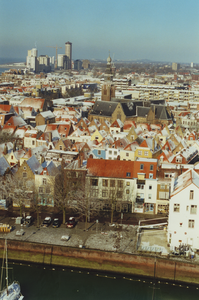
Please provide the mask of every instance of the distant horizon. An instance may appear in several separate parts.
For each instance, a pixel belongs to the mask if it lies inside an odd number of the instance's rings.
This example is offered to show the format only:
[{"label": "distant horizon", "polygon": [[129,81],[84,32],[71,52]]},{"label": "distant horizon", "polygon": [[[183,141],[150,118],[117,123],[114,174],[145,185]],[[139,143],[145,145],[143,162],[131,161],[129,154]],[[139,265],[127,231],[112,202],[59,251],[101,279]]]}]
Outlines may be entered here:
[{"label": "distant horizon", "polygon": [[[172,64],[173,62],[178,63],[184,65],[189,65],[192,63],[190,62],[185,62],[167,61],[160,61],[150,60],[146,58],[145,59],[141,59],[123,60],[114,60],[115,63],[132,63],[130,62],[147,63],[145,64],[149,63]],[[0,65],[16,63],[26,63],[26,59],[22,58],[12,58],[0,57]],[[90,58],[77,58],[77,59],[84,60],[95,61],[97,62],[98,61],[106,62],[107,60],[108,59]],[[198,65],[199,64],[194,62],[193,61],[194,65]],[[77,60],[74,57],[73,60]]]},{"label": "distant horizon", "polygon": [[87,0],[83,1],[75,0],[71,1],[67,0],[35,0],[34,2],[25,0],[15,1],[17,0],[0,0],[0,26],[3,30],[0,31],[0,57],[26,59],[27,51],[35,47],[38,49],[38,56],[41,55],[55,56],[55,48],[48,48],[58,46],[58,54],[65,54],[65,43],[68,41],[72,43],[72,58],[97,58],[104,61],[108,56],[110,50],[111,56],[114,60],[127,61],[141,60],[145,58],[151,61],[164,62],[191,63],[199,63],[199,0],[191,0],[187,3],[185,0],[139,0],[125,0],[121,1],[117,0],[105,0],[97,1]]}]

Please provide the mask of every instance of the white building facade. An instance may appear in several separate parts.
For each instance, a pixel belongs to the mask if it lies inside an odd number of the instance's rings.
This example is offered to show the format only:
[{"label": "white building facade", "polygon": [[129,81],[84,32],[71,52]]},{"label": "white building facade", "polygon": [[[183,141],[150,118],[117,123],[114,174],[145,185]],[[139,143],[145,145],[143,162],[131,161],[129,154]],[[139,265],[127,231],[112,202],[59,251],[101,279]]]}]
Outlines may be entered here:
[{"label": "white building facade", "polygon": [[186,245],[195,249],[199,249],[199,177],[198,173],[194,170],[188,170],[178,177],[174,185],[174,190],[171,195],[169,207],[168,232],[168,242],[172,251],[176,248],[182,245]]}]

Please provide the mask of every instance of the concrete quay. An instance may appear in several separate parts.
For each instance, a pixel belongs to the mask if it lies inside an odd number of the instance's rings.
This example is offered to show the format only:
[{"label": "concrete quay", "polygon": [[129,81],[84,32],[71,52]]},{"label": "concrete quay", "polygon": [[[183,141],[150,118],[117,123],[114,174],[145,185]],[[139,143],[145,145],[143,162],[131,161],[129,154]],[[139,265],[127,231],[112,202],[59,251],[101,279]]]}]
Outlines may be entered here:
[{"label": "concrete quay", "polygon": [[[173,281],[174,282],[183,282],[195,284],[199,285],[199,260],[197,254],[194,259],[189,259],[181,257],[168,257],[169,249],[167,246],[166,231],[162,230],[146,230],[140,235],[139,242],[139,247],[137,250],[137,226],[133,225],[119,225],[111,226],[107,223],[89,223],[86,231],[85,224],[79,221],[74,229],[66,228],[66,225],[62,225],[58,228],[52,228],[52,226],[45,228],[37,228],[33,225],[29,227],[25,227],[20,225],[14,225],[15,219],[13,218],[9,223],[13,223],[14,229],[8,233],[0,233],[0,257],[2,255],[4,244],[4,239],[7,238],[8,244],[8,259],[22,261],[38,263],[46,265],[58,265],[64,267],[74,267],[78,268],[126,274],[134,276],[140,276]],[[66,241],[61,240],[61,236],[69,235],[70,239]],[[16,235],[16,231],[24,230],[24,235]],[[151,249],[161,249],[161,253],[146,250]]]}]

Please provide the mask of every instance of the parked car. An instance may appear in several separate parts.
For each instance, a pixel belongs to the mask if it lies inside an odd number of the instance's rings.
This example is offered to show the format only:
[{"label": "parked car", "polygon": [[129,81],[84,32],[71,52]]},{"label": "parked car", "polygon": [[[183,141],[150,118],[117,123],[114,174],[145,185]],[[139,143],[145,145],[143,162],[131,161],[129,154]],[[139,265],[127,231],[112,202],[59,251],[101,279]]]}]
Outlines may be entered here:
[{"label": "parked car", "polygon": [[42,225],[42,227],[48,227],[51,223],[52,219],[51,221],[51,217],[46,217],[43,222]]},{"label": "parked car", "polygon": [[66,227],[67,225],[67,228],[74,228],[77,223],[74,217],[70,217],[68,222],[67,223]]},{"label": "parked car", "polygon": [[60,225],[60,220],[57,218],[56,217],[53,221],[52,226],[54,228],[58,228]]},{"label": "parked car", "polygon": [[25,221],[25,225],[28,227],[33,224],[33,220],[34,220],[32,216],[26,216]]}]

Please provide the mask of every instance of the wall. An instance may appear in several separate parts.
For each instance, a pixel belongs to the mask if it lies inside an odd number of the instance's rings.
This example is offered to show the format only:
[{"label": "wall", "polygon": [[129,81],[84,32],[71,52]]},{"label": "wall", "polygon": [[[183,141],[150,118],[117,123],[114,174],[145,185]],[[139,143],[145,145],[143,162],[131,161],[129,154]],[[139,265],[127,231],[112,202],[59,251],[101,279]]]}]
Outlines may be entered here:
[{"label": "wall", "polygon": [[[78,249],[61,246],[50,245],[16,241],[12,240],[7,240],[8,248],[8,260],[14,260],[34,262],[45,264],[77,267],[105,271],[111,271],[117,273],[129,274],[147,276],[165,279],[176,281],[181,281],[199,284],[199,266],[190,262],[182,262],[171,260],[165,258],[141,256],[137,255],[132,255],[110,252],[105,252],[86,249]],[[3,238],[0,242],[0,255],[3,256],[4,241]]]}]

